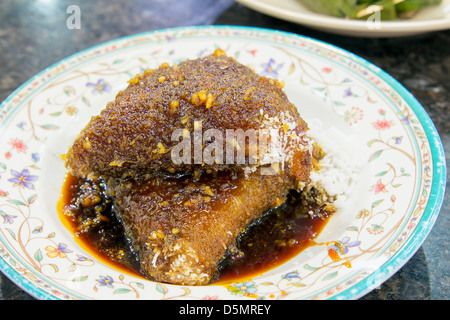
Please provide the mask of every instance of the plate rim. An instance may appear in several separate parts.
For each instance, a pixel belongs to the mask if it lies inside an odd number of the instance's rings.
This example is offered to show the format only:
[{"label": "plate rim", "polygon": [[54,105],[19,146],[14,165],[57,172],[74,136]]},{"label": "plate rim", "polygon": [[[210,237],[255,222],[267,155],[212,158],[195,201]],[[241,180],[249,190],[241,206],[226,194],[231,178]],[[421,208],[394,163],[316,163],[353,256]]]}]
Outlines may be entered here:
[{"label": "plate rim", "polygon": [[[168,33],[180,30],[192,30],[197,31],[211,29],[245,30],[271,34],[278,34],[309,42],[339,53],[362,65],[373,72],[383,80],[400,95],[414,112],[423,128],[429,144],[432,157],[433,178],[428,201],[421,218],[418,222],[416,227],[400,250],[379,267],[377,271],[388,270],[382,279],[376,278],[374,274],[369,275],[338,294],[326,299],[332,300],[341,299],[358,299],[372,290],[374,285],[381,285],[397,272],[416,252],[422,245],[431,231],[439,215],[444,198],[447,178],[446,173],[447,172],[444,149],[438,132],[433,122],[423,106],[401,83],[388,73],[364,58],[338,46],[321,40],[291,32],[268,28],[232,25],[209,25],[205,26],[196,26],[178,27],[159,29],[132,34],[102,42],[84,49],[68,56],[52,64],[34,75],[10,93],[0,104],[0,112],[9,101],[37,78],[59,65],[70,59],[82,54],[113,43],[159,33]],[[14,283],[28,293],[38,299],[59,299],[44,290],[27,279],[23,277],[0,257],[0,271]],[[0,128],[0,135],[3,135],[4,128]],[[222,36],[233,39],[230,35]]]},{"label": "plate rim", "polygon": [[383,21],[381,22],[385,30],[384,32],[379,29],[369,29],[365,32],[360,32],[358,28],[366,27],[366,22],[358,20],[346,20],[341,18],[329,16],[312,12],[308,13],[298,12],[293,12],[286,9],[270,5],[264,2],[260,2],[257,0],[235,0],[247,7],[259,12],[295,23],[300,24],[319,30],[330,30],[322,24],[332,24],[335,30],[342,34],[347,31],[353,34],[368,36],[391,36],[399,33],[416,34],[450,29],[450,18],[431,19],[421,20],[414,20],[414,25],[421,30],[416,32],[410,30],[412,24],[411,21]]}]

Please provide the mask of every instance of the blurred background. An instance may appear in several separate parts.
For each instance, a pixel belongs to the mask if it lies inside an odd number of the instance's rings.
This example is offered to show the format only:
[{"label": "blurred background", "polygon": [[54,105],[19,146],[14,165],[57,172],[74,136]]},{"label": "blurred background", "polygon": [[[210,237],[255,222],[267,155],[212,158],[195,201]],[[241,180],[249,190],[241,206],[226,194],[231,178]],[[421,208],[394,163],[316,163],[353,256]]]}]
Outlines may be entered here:
[{"label": "blurred background", "polygon": [[[68,56],[100,43],[127,35],[164,28],[199,25],[239,25],[261,27],[291,32],[330,43],[362,57],[386,71],[406,87],[422,104],[432,119],[441,137],[449,165],[450,142],[450,30],[446,30],[405,37],[381,38],[347,36],[320,31],[258,12],[232,0],[99,0],[95,1],[59,0],[1,0],[0,8],[0,101],[2,101],[18,87],[35,74]],[[450,207],[447,187],[445,200],[438,219],[427,240],[406,265],[380,287],[362,298],[366,300],[399,299],[424,300],[450,299],[449,248]],[[0,279],[0,299],[6,300],[23,299],[34,299],[1,274]],[[81,15],[79,29],[69,29],[66,24],[69,15],[66,11],[69,5],[79,6]]]}]

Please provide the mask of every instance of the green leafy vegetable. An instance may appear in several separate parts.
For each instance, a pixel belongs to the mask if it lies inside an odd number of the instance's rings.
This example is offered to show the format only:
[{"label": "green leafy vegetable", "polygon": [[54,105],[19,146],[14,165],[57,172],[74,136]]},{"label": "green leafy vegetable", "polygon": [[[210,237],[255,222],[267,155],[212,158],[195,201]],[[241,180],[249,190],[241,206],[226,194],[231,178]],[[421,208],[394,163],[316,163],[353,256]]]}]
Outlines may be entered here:
[{"label": "green leafy vegetable", "polygon": [[439,4],[443,0],[300,0],[308,9],[317,13],[351,19],[366,19],[371,15],[379,11],[381,20],[395,20],[399,18],[406,19],[413,17],[417,12],[419,10],[426,6]]}]

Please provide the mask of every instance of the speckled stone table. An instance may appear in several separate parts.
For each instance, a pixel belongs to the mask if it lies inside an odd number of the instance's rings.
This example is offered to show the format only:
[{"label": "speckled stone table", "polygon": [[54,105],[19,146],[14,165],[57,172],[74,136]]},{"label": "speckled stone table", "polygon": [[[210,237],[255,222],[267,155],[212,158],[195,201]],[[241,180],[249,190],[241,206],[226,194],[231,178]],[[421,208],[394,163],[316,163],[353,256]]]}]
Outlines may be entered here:
[{"label": "speckled stone table", "polygon": [[[398,80],[419,100],[431,117],[441,137],[446,153],[447,167],[449,163],[450,146],[450,30],[406,38],[376,39],[339,36],[321,32],[261,14],[229,0],[132,0],[128,1],[112,0],[87,1],[63,0],[14,0],[16,1],[0,1],[0,102],[21,84],[40,71],[67,56],[102,42],[131,34],[169,27],[212,24],[221,25],[244,25],[283,30],[318,39],[338,46],[361,56],[384,70]],[[448,300],[450,296],[449,252],[450,202],[448,184],[445,199],[436,224],[426,240],[413,257],[398,272],[379,287],[361,299],[366,300],[400,299],[405,300]],[[34,299],[11,282],[8,278],[0,274],[0,300],[23,300]],[[81,11],[80,29],[69,30],[66,25],[68,5],[77,4]]]}]

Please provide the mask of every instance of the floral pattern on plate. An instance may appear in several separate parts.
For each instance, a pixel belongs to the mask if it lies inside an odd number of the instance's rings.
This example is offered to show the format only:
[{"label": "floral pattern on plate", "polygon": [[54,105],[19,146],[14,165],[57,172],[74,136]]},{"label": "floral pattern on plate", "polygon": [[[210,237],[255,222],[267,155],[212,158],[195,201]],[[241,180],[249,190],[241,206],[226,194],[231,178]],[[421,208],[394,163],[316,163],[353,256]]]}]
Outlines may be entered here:
[{"label": "floral pattern on plate", "polygon": [[[296,35],[261,29],[237,27],[192,27],[156,31],[127,37],[102,44],[65,59],[40,73],[19,88],[2,103],[0,110],[1,145],[0,166],[0,268],[14,281],[34,296],[43,299],[334,299],[355,299],[375,288],[406,262],[425,238],[437,217],[445,183],[445,160],[436,130],[421,106],[405,89],[382,71],[358,57],[330,45]],[[134,75],[165,62],[174,63],[208,54],[218,47],[259,73],[284,81],[289,98],[311,119],[319,118],[356,137],[358,152],[366,158],[356,194],[327,226],[319,237],[325,238],[319,245],[306,250],[287,263],[258,277],[200,287],[178,286],[154,282],[115,270],[77,242],[58,218],[57,205],[65,173],[64,164],[61,156],[92,115],[97,114]]]}]

